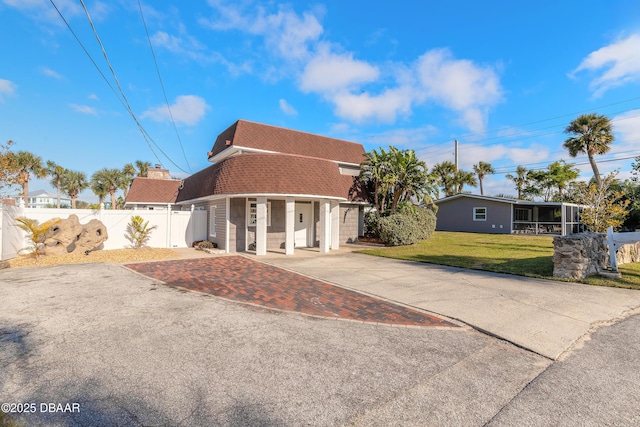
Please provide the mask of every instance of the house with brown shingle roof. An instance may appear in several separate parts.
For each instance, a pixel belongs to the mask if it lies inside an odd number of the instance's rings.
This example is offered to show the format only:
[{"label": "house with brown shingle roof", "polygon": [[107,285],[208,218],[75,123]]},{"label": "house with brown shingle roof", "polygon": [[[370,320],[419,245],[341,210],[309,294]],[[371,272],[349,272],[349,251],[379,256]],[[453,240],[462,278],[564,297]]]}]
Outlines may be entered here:
[{"label": "house with brown shingle roof", "polygon": [[363,229],[363,209],[368,204],[366,195],[358,184],[359,166],[366,152],[361,144],[243,120],[239,120],[218,136],[207,158],[214,164],[184,179],[174,201],[185,209],[205,209],[208,213],[207,229],[208,239],[227,252],[255,251],[257,255],[264,255],[270,250],[282,251],[286,254],[293,254],[296,247],[318,247],[321,252],[338,249],[341,243],[356,242]]},{"label": "house with brown shingle roof", "polygon": [[180,207],[175,204],[181,182],[179,179],[170,179],[168,170],[162,169],[157,166],[154,168],[149,168],[147,172],[147,177],[136,177],[133,179],[125,200],[125,209],[144,210],[153,210],[176,209]]}]

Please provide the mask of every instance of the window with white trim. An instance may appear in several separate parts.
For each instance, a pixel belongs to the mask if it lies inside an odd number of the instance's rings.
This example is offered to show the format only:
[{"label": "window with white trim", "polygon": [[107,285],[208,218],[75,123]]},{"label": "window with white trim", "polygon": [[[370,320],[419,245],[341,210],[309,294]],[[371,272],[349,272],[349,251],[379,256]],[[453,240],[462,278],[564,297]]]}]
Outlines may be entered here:
[{"label": "window with white trim", "polygon": [[487,208],[485,207],[474,207],[473,210],[473,220],[476,221],[486,221],[487,219]]},{"label": "window with white trim", "polygon": [[210,206],[209,211],[209,236],[212,237],[216,237],[216,215],[217,207],[215,206]]},{"label": "window with white trim", "polygon": [[[249,227],[255,227],[257,222],[257,202],[249,202],[247,210],[247,223]],[[271,226],[271,202],[267,202],[267,226]]]}]

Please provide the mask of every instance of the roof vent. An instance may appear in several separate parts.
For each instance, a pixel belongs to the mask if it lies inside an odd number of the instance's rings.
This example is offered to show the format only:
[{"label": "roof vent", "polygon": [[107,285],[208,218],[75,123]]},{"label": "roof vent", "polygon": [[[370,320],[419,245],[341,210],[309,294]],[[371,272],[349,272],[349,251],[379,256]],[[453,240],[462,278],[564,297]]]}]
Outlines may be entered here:
[{"label": "roof vent", "polygon": [[231,140],[226,140],[225,142],[226,146],[232,145],[231,144]]}]

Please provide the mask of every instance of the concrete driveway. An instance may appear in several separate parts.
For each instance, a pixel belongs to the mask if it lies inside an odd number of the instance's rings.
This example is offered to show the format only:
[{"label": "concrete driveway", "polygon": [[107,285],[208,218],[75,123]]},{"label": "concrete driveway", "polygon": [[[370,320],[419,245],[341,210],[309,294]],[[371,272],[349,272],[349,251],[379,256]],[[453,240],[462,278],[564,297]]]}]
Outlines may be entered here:
[{"label": "concrete driveway", "polygon": [[459,320],[478,329],[554,360],[558,358],[578,340],[598,324],[616,321],[640,305],[639,291],[536,279],[376,257],[353,253],[345,253],[320,255],[310,252],[297,251],[298,255],[291,257],[273,255],[260,259],[271,264],[351,289],[377,296]]},{"label": "concrete driveway", "polygon": [[[66,426],[147,425],[166,426],[377,425],[481,425],[492,419],[517,393],[550,364],[549,360],[467,328],[400,327],[319,318],[253,307],[163,285],[117,265],[97,264],[0,270],[0,403],[35,403],[36,412],[12,415],[27,426]],[[78,404],[81,412],[41,412],[41,404],[68,405]]]},{"label": "concrete driveway", "polygon": [[[566,425],[571,426],[638,425],[640,409],[636,385],[640,383],[640,315],[635,314],[598,329],[579,340],[577,345],[557,362],[469,328],[402,327],[326,319],[244,305],[167,286],[116,265],[98,264],[0,270],[0,403],[33,403],[36,411],[11,415],[25,425],[68,426],[138,425],[195,426],[311,425],[408,426],[441,425]],[[373,278],[386,260],[349,255],[345,259],[368,267]],[[460,280],[467,272],[443,271],[438,276],[441,282]],[[348,276],[338,258],[332,258],[331,268]],[[303,257],[279,257],[293,264],[307,264]],[[421,266],[398,264],[408,275]],[[490,288],[489,284],[469,280],[469,287]],[[331,256],[320,256],[315,262],[322,266]]]}]

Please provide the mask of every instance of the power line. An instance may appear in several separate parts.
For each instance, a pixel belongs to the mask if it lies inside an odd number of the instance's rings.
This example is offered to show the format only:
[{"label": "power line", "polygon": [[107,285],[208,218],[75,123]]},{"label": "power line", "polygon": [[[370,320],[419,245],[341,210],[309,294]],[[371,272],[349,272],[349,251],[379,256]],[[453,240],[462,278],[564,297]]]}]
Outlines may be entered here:
[{"label": "power line", "polygon": [[[605,108],[638,100],[640,100],[640,97],[635,97],[624,100],[592,108],[564,114],[550,118],[542,119],[514,126],[507,126],[483,132],[467,134],[459,136],[458,140],[465,138],[471,138],[477,136],[486,135],[497,132],[508,130],[514,128],[526,127],[527,126],[567,117],[591,111],[598,110]],[[555,127],[565,125],[555,125],[533,130],[528,132],[523,132],[522,134]],[[443,141],[434,144],[442,144],[447,143],[450,141]],[[493,137],[482,140],[487,140],[499,138],[500,137]],[[608,113],[611,114],[618,114],[620,112]],[[625,110],[621,112],[629,111],[631,110]]]},{"label": "power line", "polygon": [[[525,139],[537,138],[562,133],[557,131],[542,133],[534,133],[540,131],[560,127],[560,126],[564,127],[567,125],[561,124],[528,131],[524,131],[519,133],[515,133],[508,136],[502,137],[497,136],[489,138],[481,141],[486,141],[504,138],[503,140],[492,144],[485,144],[481,142],[469,143],[461,143],[462,148],[477,147],[488,147],[503,144],[507,144],[511,142],[524,140]],[[614,118],[609,121],[614,122],[640,117],[640,113],[632,116]],[[430,154],[436,154],[452,150],[449,147],[431,151]],[[614,114],[619,114],[628,112],[633,110],[624,110],[613,113]],[[528,135],[523,137],[513,138],[520,135]]]},{"label": "power line", "polygon": [[175,163],[159,146],[148,133],[144,128],[135,115],[129,104],[125,94],[121,87],[113,69],[107,57],[106,52],[96,31],[86,6],[82,0],[80,0],[82,6],[88,19],[95,36],[102,50],[104,56],[117,84],[120,94],[114,88],[90,54],[84,45],[61,12],[53,0],[49,0],[52,5],[96,69],[112,91],[118,100],[128,112],[135,122],[150,150],[158,162],[162,165],[162,162],[151,145],[151,143],[175,166],[183,172],[188,173]]},{"label": "power line", "polygon": [[140,12],[141,17],[145,30],[147,38],[155,66],[162,90],[167,108],[169,112],[170,118],[172,123],[182,151],[186,164],[190,171],[192,172],[190,165],[188,160],[177,128],[167,96],[164,85],[159,68],[156,57],[150,37],[144,16],[143,11],[140,0],[138,0],[138,5]]}]

